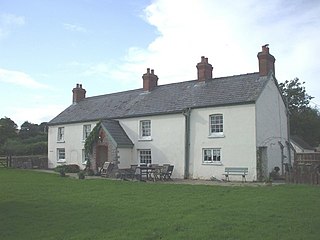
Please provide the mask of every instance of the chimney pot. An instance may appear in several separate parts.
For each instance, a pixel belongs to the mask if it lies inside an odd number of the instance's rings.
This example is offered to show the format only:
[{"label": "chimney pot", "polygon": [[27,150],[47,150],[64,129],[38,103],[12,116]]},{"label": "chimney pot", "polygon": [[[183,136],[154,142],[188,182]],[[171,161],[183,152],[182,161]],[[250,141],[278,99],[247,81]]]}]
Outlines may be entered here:
[{"label": "chimney pot", "polygon": [[204,81],[210,79],[212,79],[212,72],[213,68],[211,64],[209,64],[208,59],[203,56],[201,58],[201,62],[196,65],[197,69],[198,81]]},{"label": "chimney pot", "polygon": [[258,56],[259,66],[259,72],[260,76],[266,76],[272,71],[274,75],[275,73],[275,65],[274,67],[275,60],[274,56],[269,53],[269,48],[267,43],[266,45],[262,46],[262,51],[258,53],[257,58]]},{"label": "chimney pot", "polygon": [[150,72],[150,68],[147,68],[147,73],[143,74],[142,79],[143,77],[143,89],[146,91],[152,91],[157,85],[158,80],[158,76],[154,74],[154,69],[151,70],[151,75]]},{"label": "chimney pot", "polygon": [[73,104],[75,104],[79,102],[84,99],[86,94],[86,90],[82,88],[82,84],[76,84],[76,87],[72,89],[73,95]]}]

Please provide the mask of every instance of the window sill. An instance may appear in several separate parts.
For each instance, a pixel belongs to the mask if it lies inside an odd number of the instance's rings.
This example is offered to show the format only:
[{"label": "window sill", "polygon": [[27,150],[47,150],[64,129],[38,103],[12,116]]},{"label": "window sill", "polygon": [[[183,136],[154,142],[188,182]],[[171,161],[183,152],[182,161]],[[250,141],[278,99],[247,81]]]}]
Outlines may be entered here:
[{"label": "window sill", "polygon": [[139,138],[138,141],[150,141],[154,140],[150,137],[146,138]]},{"label": "window sill", "polygon": [[66,163],[66,160],[64,159],[60,159],[56,162],[59,163]]},{"label": "window sill", "polygon": [[65,143],[65,141],[63,140],[57,140],[57,143]]},{"label": "window sill", "polygon": [[226,136],[222,133],[216,133],[209,135],[208,138],[223,138]]},{"label": "window sill", "polygon": [[212,165],[216,166],[220,166],[224,165],[220,162],[208,162],[204,163],[203,161],[202,165],[209,165],[213,166]]}]

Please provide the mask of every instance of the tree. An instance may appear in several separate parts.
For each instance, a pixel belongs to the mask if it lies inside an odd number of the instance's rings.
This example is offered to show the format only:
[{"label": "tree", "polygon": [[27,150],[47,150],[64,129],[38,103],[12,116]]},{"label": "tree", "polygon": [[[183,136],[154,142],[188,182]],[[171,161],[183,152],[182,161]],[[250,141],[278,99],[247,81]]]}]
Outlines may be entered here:
[{"label": "tree", "polygon": [[19,133],[19,137],[23,139],[32,137],[36,136],[40,133],[43,133],[42,129],[39,128],[41,127],[37,124],[34,124],[27,121],[25,121],[21,126]]},{"label": "tree", "polygon": [[289,81],[287,80],[283,83],[279,83],[280,90],[281,90],[284,97],[288,103],[289,110],[292,112],[301,111],[306,110],[304,109],[310,108],[309,104],[311,99],[315,98],[307,94],[304,86],[305,82],[299,82],[299,78],[295,78],[295,79]]},{"label": "tree", "polygon": [[313,97],[307,94],[305,87],[302,85],[306,83],[304,82],[300,83],[298,78],[289,81],[287,80],[283,83],[279,83],[279,87],[288,105],[290,122],[290,131],[291,135],[297,135],[301,137],[312,146],[318,146],[320,142],[320,114],[317,108],[313,108],[309,105],[310,101]]},{"label": "tree", "polygon": [[7,139],[11,138],[15,138],[17,135],[17,124],[9,118],[5,117],[0,119],[0,148],[7,140]]}]

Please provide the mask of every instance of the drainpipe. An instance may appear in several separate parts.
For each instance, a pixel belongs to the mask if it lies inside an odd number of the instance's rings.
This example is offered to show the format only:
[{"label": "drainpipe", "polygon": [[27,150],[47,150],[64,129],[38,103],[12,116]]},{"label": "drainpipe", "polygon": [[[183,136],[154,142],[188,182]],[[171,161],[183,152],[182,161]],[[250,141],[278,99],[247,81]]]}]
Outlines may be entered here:
[{"label": "drainpipe", "polygon": [[190,154],[190,118],[191,108],[185,108],[182,113],[185,117],[185,165],[184,174],[184,178],[187,179],[189,178],[189,172]]},{"label": "drainpipe", "polygon": [[288,103],[288,98],[286,98],[286,104],[287,120],[287,138],[288,156],[288,160],[290,168],[292,167],[292,161],[291,152],[291,148],[290,133],[291,135],[290,130],[290,113]]}]

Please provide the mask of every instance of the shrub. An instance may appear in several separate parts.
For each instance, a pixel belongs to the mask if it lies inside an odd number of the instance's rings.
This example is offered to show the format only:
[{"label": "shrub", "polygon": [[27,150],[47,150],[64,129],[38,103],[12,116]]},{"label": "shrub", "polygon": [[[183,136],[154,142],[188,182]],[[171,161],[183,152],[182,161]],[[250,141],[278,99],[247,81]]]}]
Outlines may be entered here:
[{"label": "shrub", "polygon": [[83,171],[79,171],[78,174],[78,178],[81,179],[85,179],[85,172]]},{"label": "shrub", "polygon": [[56,167],[54,171],[59,172],[61,171],[62,168],[64,172],[67,173],[78,173],[80,171],[80,167],[78,165],[74,164],[70,164],[68,165],[61,165]]},{"label": "shrub", "polygon": [[94,176],[94,171],[91,169],[89,169],[86,171],[88,176]]}]

